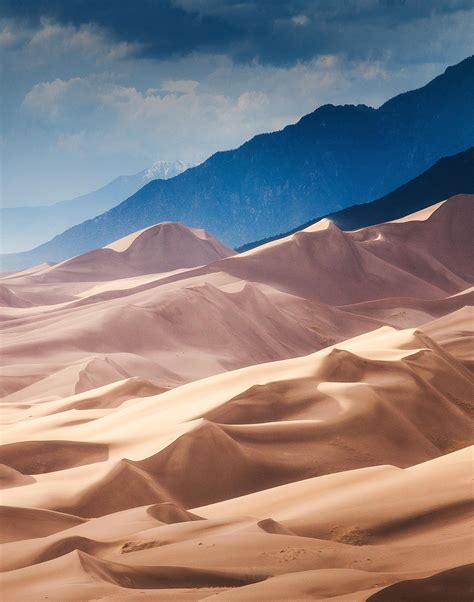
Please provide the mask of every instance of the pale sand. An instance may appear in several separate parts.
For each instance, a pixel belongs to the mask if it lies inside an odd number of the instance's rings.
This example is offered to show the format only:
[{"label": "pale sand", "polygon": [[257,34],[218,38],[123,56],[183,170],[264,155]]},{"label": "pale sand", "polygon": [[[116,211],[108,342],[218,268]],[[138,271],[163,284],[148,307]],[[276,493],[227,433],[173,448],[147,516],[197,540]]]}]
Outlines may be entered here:
[{"label": "pale sand", "polygon": [[[326,220],[294,235],[237,257],[206,233],[170,223],[151,228],[63,264],[3,277],[2,350],[4,356],[1,466],[2,595],[8,600],[306,600],[470,600],[468,563],[472,561],[472,465],[473,345],[472,282],[468,228],[472,219],[472,198],[457,197],[406,219],[345,234]],[[166,248],[174,249],[168,259],[162,260]],[[150,260],[153,244],[159,252]]]},{"label": "pale sand", "polygon": [[[28,306],[0,308],[3,362],[1,388],[8,401],[50,400],[85,391],[88,378],[92,388],[137,375],[165,388],[246,366],[303,355],[387,324],[400,328],[417,326],[473,303],[471,250],[472,197],[456,197],[440,205],[423,221],[384,224],[352,233],[343,233],[326,220],[305,231],[239,256],[218,259],[228,252],[208,236],[204,239],[180,225],[166,224],[145,230],[122,252],[106,249],[116,257],[110,270],[131,265],[121,256],[135,250],[134,265],[143,272],[153,256],[153,267],[161,266],[164,241],[175,249],[172,259],[178,261],[187,254],[201,257],[195,248],[203,245],[203,255],[212,251],[215,261],[208,266],[186,269],[177,265],[173,273],[147,274],[104,281],[94,258],[102,249],[29,275],[8,276],[0,282]],[[157,244],[157,255],[149,251],[152,244]],[[98,359],[100,370],[92,361]]]}]

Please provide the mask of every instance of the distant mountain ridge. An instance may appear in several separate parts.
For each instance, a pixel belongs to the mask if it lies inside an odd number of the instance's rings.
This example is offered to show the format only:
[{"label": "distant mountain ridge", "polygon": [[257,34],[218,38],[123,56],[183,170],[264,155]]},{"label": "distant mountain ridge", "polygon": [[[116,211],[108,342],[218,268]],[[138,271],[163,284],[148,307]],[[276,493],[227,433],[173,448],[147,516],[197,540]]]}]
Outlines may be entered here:
[{"label": "distant mountain ridge", "polygon": [[2,223],[2,250],[8,253],[19,252],[33,248],[70,227],[104,212],[123,201],[153,179],[165,179],[173,177],[184,171],[192,165],[176,159],[176,161],[156,161],[149,167],[135,174],[127,176],[119,176],[104,186],[92,192],[74,198],[49,205],[0,208],[0,219]]},{"label": "distant mountain ridge", "polygon": [[97,217],[72,228],[30,252],[4,258],[4,269],[16,269],[45,261],[58,261],[104,245],[133,231],[164,221],[176,221],[211,231],[228,245],[234,247],[295,227],[316,217],[380,197],[419,175],[442,157],[458,153],[472,146],[474,139],[474,57],[470,57],[446,71],[423,87],[397,96],[376,109],[362,105],[322,106],[296,123],[277,132],[256,136],[236,150],[216,153],[202,164],[170,180],[154,180],[116,207]]},{"label": "distant mountain ridge", "polygon": [[308,227],[324,218],[329,219],[343,230],[353,230],[395,220],[430,206],[438,202],[459,194],[474,194],[474,146],[464,152],[441,159],[430,168],[414,179],[381,198],[371,202],[352,206],[337,212],[320,216],[286,232],[257,241],[251,242],[237,248],[237,252],[243,252],[272,241],[278,240]]}]

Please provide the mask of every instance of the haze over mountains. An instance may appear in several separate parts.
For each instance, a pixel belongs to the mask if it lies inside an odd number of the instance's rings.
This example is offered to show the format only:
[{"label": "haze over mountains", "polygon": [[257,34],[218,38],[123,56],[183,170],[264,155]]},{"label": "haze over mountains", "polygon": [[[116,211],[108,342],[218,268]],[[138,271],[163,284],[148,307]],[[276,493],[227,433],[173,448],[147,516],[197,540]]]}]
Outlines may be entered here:
[{"label": "haze over mountains", "polygon": [[474,138],[474,56],[454,66],[422,88],[399,95],[377,109],[364,106],[323,106],[282,131],[257,136],[236,150],[217,153],[202,164],[170,180],[151,182],[118,206],[95,218],[74,227],[28,254],[4,259],[5,269],[15,269],[43,261],[59,261],[108,243],[131,232],[162,221],[179,221],[192,226],[205,228],[233,247],[280,232],[339,209],[378,198],[417,176],[442,157],[458,153],[472,146]]},{"label": "haze over mountains", "polygon": [[0,207],[0,218],[2,239],[1,244],[2,253],[15,253],[28,250],[46,241],[70,227],[92,217],[98,215],[120,203],[152,180],[158,178],[165,179],[173,177],[184,171],[192,165],[179,161],[156,161],[152,166],[136,174],[128,176],[120,176],[97,190],[78,197],[50,205],[15,207]]},{"label": "haze over mountains", "polygon": [[210,234],[175,223],[161,223],[55,266],[44,266],[1,277],[2,300],[0,312],[3,359],[3,442],[1,449],[3,573],[0,587],[9,600],[94,600],[101,599],[206,600],[332,600],[338,601],[393,600],[401,592],[412,601],[439,587],[446,599],[465,601],[472,550],[471,475],[472,444],[473,296],[472,232],[474,224],[474,195],[459,195],[397,220],[345,233],[327,218],[287,237],[238,255]]}]

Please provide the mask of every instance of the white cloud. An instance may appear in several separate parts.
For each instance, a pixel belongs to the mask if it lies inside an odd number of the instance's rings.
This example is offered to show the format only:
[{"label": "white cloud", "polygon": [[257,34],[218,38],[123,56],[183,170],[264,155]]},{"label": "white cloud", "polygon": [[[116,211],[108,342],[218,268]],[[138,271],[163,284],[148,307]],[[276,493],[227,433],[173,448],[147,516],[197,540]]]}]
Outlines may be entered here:
[{"label": "white cloud", "polygon": [[310,20],[307,15],[302,14],[298,14],[300,15],[296,15],[291,18],[291,22],[296,26],[304,26],[309,24]]},{"label": "white cloud", "polygon": [[27,33],[21,28],[16,25],[13,21],[7,20],[0,20],[0,47],[5,51],[15,49],[22,44],[28,39]]},{"label": "white cloud", "polygon": [[64,97],[70,89],[80,82],[80,78],[74,78],[67,81],[59,79],[54,80],[50,82],[44,82],[36,84],[26,95],[22,104],[23,108],[36,114],[54,118],[58,115],[62,101]]},{"label": "white cloud", "polygon": [[175,156],[192,161],[201,160],[214,151],[238,145],[257,131],[263,131],[267,120],[268,98],[264,93],[255,91],[246,91],[234,97],[217,92],[202,92],[198,94],[195,86],[188,87],[188,91],[178,86],[180,94],[176,93],[174,86],[165,86],[168,92],[153,90],[142,92],[133,87],[116,86],[100,92],[100,101],[107,112],[114,113],[123,133],[122,144],[129,144],[130,137],[137,138],[155,156]]},{"label": "white cloud", "polygon": [[[327,55],[292,67],[267,67],[255,63],[247,66],[224,61],[201,81],[189,79],[165,79],[152,88],[143,90],[133,85],[125,85],[108,74],[38,83],[24,97],[23,108],[32,119],[39,119],[62,128],[56,135],[56,148],[73,152],[89,147],[98,155],[107,153],[129,155],[139,153],[151,161],[157,158],[179,158],[189,161],[201,161],[217,150],[236,147],[255,134],[279,129],[325,102],[345,103],[377,100],[377,85],[388,76],[377,62],[350,63],[334,55]],[[362,77],[368,82],[358,98],[353,91]]]},{"label": "white cloud", "polygon": [[162,83],[161,90],[165,92],[176,93],[190,94],[195,93],[199,85],[199,82],[194,80],[167,80]]},{"label": "white cloud", "polygon": [[60,121],[74,120],[78,122],[90,111],[94,111],[97,106],[96,91],[98,86],[106,85],[106,80],[95,77],[75,77],[68,80],[57,79],[36,84],[32,88],[25,96],[21,107],[24,113],[34,119],[38,118],[53,123]]},{"label": "white cloud", "polygon": [[359,64],[356,69],[356,74],[364,80],[374,80],[378,79],[387,80],[389,77],[387,70],[383,67],[381,61],[369,62],[371,61],[366,61]]},{"label": "white cloud", "polygon": [[4,57],[4,60],[36,68],[49,62],[53,62],[72,60],[73,65],[80,56],[81,61],[89,60],[99,64],[107,63],[132,57],[140,50],[141,46],[137,43],[122,42],[113,40],[107,32],[94,24],[86,24],[78,26],[60,24],[50,19],[42,18],[39,27],[35,29],[20,26],[9,20],[0,21],[0,47],[15,52]]}]

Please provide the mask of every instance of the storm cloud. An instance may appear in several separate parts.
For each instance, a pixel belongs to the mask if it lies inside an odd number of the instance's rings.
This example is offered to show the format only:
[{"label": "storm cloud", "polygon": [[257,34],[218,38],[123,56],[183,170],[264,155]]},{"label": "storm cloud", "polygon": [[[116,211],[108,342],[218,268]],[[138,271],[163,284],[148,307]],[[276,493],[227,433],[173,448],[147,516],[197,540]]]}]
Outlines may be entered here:
[{"label": "storm cloud", "polygon": [[111,34],[115,40],[134,44],[137,56],[160,59],[185,56],[193,52],[225,54],[240,62],[256,60],[263,64],[289,65],[312,58],[316,55],[343,51],[359,58],[374,54],[383,43],[387,32],[412,23],[419,23],[426,26],[426,22],[473,8],[471,0],[418,0],[411,2],[404,0],[269,0],[250,1],[232,0],[122,0],[68,0],[3,0],[0,4],[4,16],[16,19],[33,27],[38,25],[46,17],[64,25],[96,24]]}]

